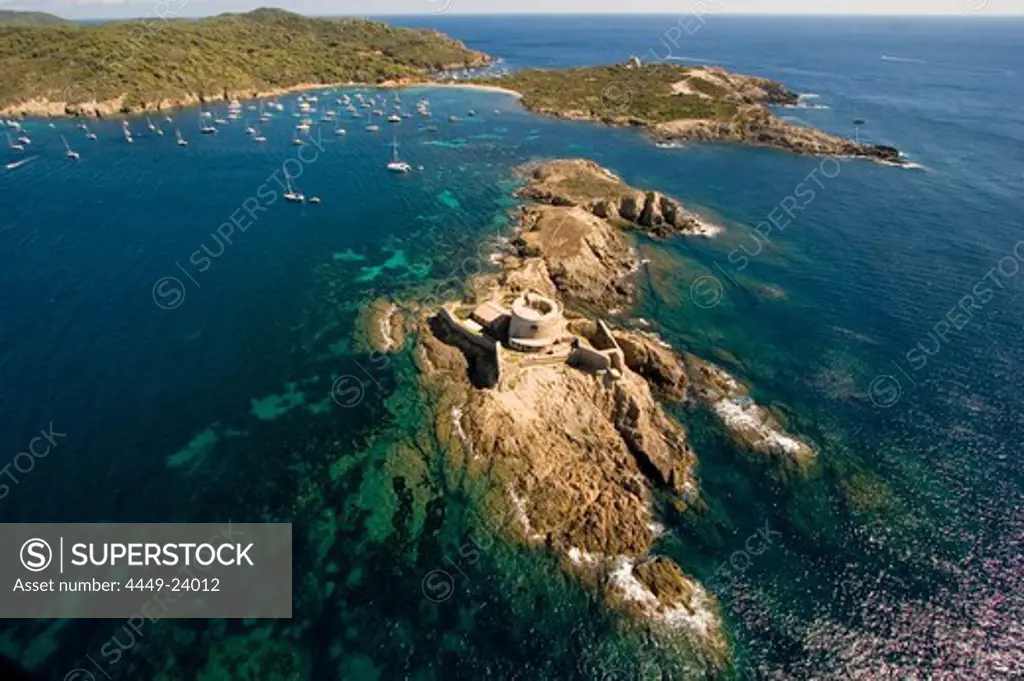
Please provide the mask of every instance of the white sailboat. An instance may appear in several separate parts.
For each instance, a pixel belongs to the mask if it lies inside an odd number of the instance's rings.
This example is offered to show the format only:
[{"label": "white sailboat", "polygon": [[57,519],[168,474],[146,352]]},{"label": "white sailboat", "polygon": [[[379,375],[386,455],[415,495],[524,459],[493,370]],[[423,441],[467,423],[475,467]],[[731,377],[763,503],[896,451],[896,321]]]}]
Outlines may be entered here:
[{"label": "white sailboat", "polygon": [[97,135],[89,130],[86,124],[83,123],[81,127],[86,133],[86,138],[90,140],[97,140]]},{"label": "white sailboat", "polygon": [[147,127],[150,131],[151,132],[156,132],[156,127],[154,123],[152,121],[148,115],[146,118],[147,123]]},{"label": "white sailboat", "polygon": [[209,118],[213,115],[205,111],[200,114],[200,132],[203,134],[217,134],[217,128],[209,122]]},{"label": "white sailboat", "polygon": [[122,121],[123,135],[125,140],[128,144],[132,144],[134,140],[133,139],[128,122],[125,120]]},{"label": "white sailboat", "polygon": [[301,203],[305,201],[305,196],[302,194],[296,191],[292,184],[290,176],[286,171],[285,174],[287,191],[284,195],[284,197],[287,201]]},{"label": "white sailboat", "polygon": [[257,129],[255,129],[253,135],[253,140],[258,143],[262,143],[267,141],[267,138]]},{"label": "white sailboat", "polygon": [[5,132],[8,144],[9,149],[13,151],[24,151],[24,147],[21,143],[16,143],[13,141],[9,132]]},{"label": "white sailboat", "polygon": [[79,159],[81,154],[71,149],[64,135],[62,133],[61,138],[63,143],[66,151],[65,155],[70,159]]},{"label": "white sailboat", "polygon": [[398,173],[409,173],[412,169],[409,164],[399,159],[397,140],[396,137],[393,141],[393,160],[387,164],[388,171]]},{"label": "white sailboat", "polygon": [[176,129],[176,142],[177,146],[184,147],[188,145],[188,143],[183,137],[180,130]]}]

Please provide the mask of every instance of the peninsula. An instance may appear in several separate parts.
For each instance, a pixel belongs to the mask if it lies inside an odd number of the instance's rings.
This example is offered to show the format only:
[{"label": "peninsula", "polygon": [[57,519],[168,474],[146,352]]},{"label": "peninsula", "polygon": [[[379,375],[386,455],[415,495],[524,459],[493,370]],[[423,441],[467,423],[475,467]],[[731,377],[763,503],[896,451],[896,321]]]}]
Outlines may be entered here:
[{"label": "peninsula", "polygon": [[36,22],[0,23],[0,115],[58,116],[69,115],[94,116],[157,110],[215,100],[271,95],[328,84],[362,83],[372,84],[403,79],[425,80],[432,71],[488,64],[490,58],[436,31],[393,27],[380,22],[357,19],[313,19],[279,9],[260,9],[244,14],[226,14],[198,20],[155,18],[87,25],[78,24],[40,25]]},{"label": "peninsula", "polygon": [[625,64],[594,66],[566,69],[526,69],[485,81],[520,93],[526,108],[541,114],[571,119],[596,121],[612,125],[635,126],[647,129],[658,142],[693,141],[732,142],[773,147],[804,154],[866,157],[891,163],[900,163],[900,152],[893,147],[864,144],[785,121],[774,115],[768,107],[774,105],[796,106],[800,97],[779,83],[766,78],[737,74],[718,67],[665,64],[643,64],[635,57]]},{"label": "peninsula", "polygon": [[483,509],[514,519],[506,528],[510,540],[554,554],[562,567],[601,594],[608,606],[695,654],[710,668],[728,664],[728,646],[715,596],[656,546],[665,531],[664,506],[681,515],[706,512],[698,476],[698,459],[684,426],[661,406],[670,403],[711,412],[739,451],[786,475],[800,475],[815,464],[811,446],[784,431],[768,410],[752,402],[745,387],[719,367],[687,353],[677,353],[653,334],[629,328],[629,320],[606,311],[631,303],[639,261],[631,242],[634,234],[689,237],[705,234],[698,219],[676,200],[656,192],[637,190],[594,162],[572,158],[528,166],[517,230],[496,272],[466,273],[464,298],[400,303],[377,301],[367,321],[369,343],[380,352],[395,352],[414,336],[413,352],[424,388],[436,398],[433,428],[451,467],[489,483]]},{"label": "peninsula", "polygon": [[[434,84],[435,73],[488,65],[492,58],[434,30],[400,28],[362,19],[313,19],[282,10],[261,8],[245,14],[226,14],[199,20],[155,18],[90,25],[60,23],[57,17],[8,12],[0,25],[0,116],[99,116],[148,112],[212,101],[267,96],[328,85],[362,84],[396,87]],[[902,163],[900,152],[894,147],[864,144],[786,121],[773,114],[772,105],[797,105],[800,97],[771,79],[732,73],[718,67],[644,64],[634,57],[624,64],[561,69],[525,69],[498,77],[479,78],[458,83],[504,90],[520,96],[525,108],[545,115],[645,128],[660,142],[693,141],[732,142],[773,147],[803,154],[864,157],[889,163]]]}]

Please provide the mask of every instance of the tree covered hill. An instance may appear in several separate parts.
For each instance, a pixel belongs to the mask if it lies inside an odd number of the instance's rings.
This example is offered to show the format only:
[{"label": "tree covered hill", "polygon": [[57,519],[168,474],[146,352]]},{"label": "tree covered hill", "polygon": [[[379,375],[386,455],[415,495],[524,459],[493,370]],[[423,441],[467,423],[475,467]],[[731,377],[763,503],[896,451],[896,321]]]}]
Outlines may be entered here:
[{"label": "tree covered hill", "polygon": [[226,14],[198,20],[154,18],[89,25],[26,26],[0,24],[0,108],[41,100],[66,104],[69,113],[74,113],[82,102],[118,102],[118,110],[127,111],[154,108],[157,102],[169,103],[224,96],[226,92],[266,92],[306,83],[377,82],[394,79],[423,77],[433,69],[484,64],[489,58],[436,31],[393,27],[380,22],[357,19],[314,19],[278,9],[260,9],[244,14]]}]

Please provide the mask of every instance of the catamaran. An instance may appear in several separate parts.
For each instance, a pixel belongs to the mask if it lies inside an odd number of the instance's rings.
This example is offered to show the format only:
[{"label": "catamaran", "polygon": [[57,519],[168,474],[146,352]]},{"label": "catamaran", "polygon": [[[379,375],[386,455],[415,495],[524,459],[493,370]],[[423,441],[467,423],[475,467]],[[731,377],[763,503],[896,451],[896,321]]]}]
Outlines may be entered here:
[{"label": "catamaran", "polygon": [[409,173],[412,169],[410,165],[404,161],[400,161],[398,154],[398,149],[397,140],[396,137],[393,141],[393,160],[387,164],[387,169],[392,172],[399,173]]},{"label": "catamaran", "polygon": [[66,151],[65,155],[71,159],[79,159],[81,154],[71,149],[64,135],[62,133],[61,138],[63,143]]}]

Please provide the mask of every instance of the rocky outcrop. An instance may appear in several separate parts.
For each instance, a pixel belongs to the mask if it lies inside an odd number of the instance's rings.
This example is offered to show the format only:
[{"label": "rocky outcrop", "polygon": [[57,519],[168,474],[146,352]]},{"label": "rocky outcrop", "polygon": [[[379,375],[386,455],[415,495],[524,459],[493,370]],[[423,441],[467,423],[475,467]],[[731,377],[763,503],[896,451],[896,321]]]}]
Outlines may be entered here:
[{"label": "rocky outcrop", "polygon": [[680,402],[686,400],[688,383],[687,370],[677,355],[657,338],[649,335],[636,332],[615,330],[614,336],[624,354],[626,364],[632,370],[642,376],[657,389],[659,396],[669,401]]},{"label": "rocky outcrop", "polygon": [[[408,308],[419,322],[413,354],[423,383],[435,400],[434,431],[452,470],[486,488],[479,505],[514,520],[504,528],[509,538],[554,554],[563,568],[595,588],[608,606],[646,624],[655,634],[694,645],[710,668],[727,663],[728,648],[716,599],[668,557],[658,553],[656,542],[665,531],[658,514],[666,503],[682,514],[707,512],[696,474],[697,460],[684,427],[664,410],[658,399],[690,405],[701,401],[719,416],[727,432],[751,451],[799,459],[810,449],[787,434],[761,410],[756,427],[737,419],[725,408],[747,392],[722,370],[687,354],[677,354],[653,334],[610,328],[589,311],[629,303],[632,289],[629,277],[637,263],[623,230],[658,213],[663,217],[681,209],[672,200],[656,201],[645,219],[646,196],[590,161],[555,161],[532,168],[523,194],[544,202],[522,208],[515,252],[503,255],[500,272],[478,274],[469,280],[463,300],[449,303],[456,312],[489,301],[504,305],[527,290],[536,290],[560,303],[566,314],[566,334],[574,339],[572,347],[617,353],[618,360],[593,373],[571,364],[560,353],[519,353],[492,347],[486,352],[464,334],[452,332],[451,310],[436,312]],[[380,321],[396,316],[390,303],[372,305]],[[614,204],[619,219],[601,212]]]},{"label": "rocky outcrop", "polygon": [[[634,290],[632,275],[636,268],[636,260],[623,233],[609,223],[579,208],[534,205],[525,207],[519,217],[520,233],[513,243],[518,249],[520,261],[507,263],[504,280],[511,290],[525,290],[532,287],[544,293],[557,291],[571,301],[584,306],[608,310],[620,308],[631,300]],[[536,280],[545,276],[549,279],[546,284]]]},{"label": "rocky outcrop", "polygon": [[734,118],[727,120],[691,119],[663,122],[651,127],[658,141],[668,142],[689,141],[705,141],[710,142],[729,141],[780,148],[796,153],[824,156],[863,157],[890,163],[902,163],[900,152],[895,148],[879,145],[866,145],[810,128],[797,125],[780,119],[763,106],[751,105],[741,108]]},{"label": "rocky outcrop", "polygon": [[750,397],[749,390],[721,368],[690,354],[686,354],[685,359],[691,384],[695,390],[695,396],[706,405],[735,443],[748,452],[768,458],[779,464],[775,470],[782,473],[806,471],[814,462],[817,454],[811,446],[788,433],[770,411],[758,404]]},{"label": "rocky outcrop", "polygon": [[531,168],[530,183],[519,192],[522,196],[555,206],[579,207],[604,220],[621,221],[624,225],[656,237],[666,237],[673,234],[710,235],[718,231],[715,227],[706,223],[676,200],[654,191],[643,191],[632,188],[615,175],[593,162],[582,158],[547,162]]},{"label": "rocky outcrop", "polygon": [[[510,537],[556,555],[564,568],[600,590],[608,606],[631,616],[673,640],[690,641],[718,666],[729,656],[716,600],[668,558],[655,553],[655,542],[663,531],[655,501],[670,503],[679,512],[704,510],[695,473],[696,461],[684,427],[663,410],[655,394],[670,394],[679,399],[685,392],[685,376],[670,376],[667,359],[651,349],[639,374],[629,366],[594,373],[581,370],[563,360],[503,350],[501,380],[482,390],[481,365],[488,360],[470,343],[425,311],[413,355],[425,384],[436,398],[434,429],[454,468],[488,484],[483,507],[508,510],[515,521],[508,530]],[[559,301],[567,311],[569,332],[601,349],[614,345],[613,337],[585,314],[591,306],[628,303],[632,288],[621,281],[637,264],[622,229],[611,221],[551,194],[549,203],[527,206],[520,216],[518,252],[503,259],[501,272],[480,274],[467,283],[466,307],[486,301],[506,301],[532,288]],[[661,369],[665,376],[649,382]],[[630,356],[642,354],[631,346]],[[599,171],[591,163],[587,173]]]}]

